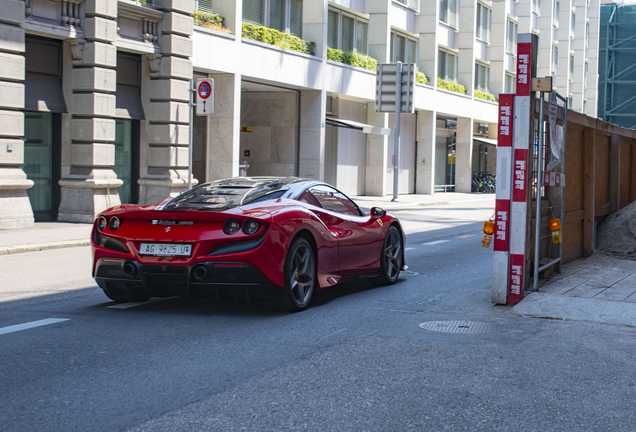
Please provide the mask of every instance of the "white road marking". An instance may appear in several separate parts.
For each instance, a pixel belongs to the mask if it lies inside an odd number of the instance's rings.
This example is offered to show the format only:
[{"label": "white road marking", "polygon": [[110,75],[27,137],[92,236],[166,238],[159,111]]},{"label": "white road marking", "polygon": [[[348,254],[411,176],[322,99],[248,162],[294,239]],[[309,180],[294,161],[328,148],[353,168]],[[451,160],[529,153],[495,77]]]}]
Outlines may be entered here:
[{"label": "white road marking", "polygon": [[0,328],[0,335],[19,331],[37,327],[52,324],[69,320],[70,319],[51,318],[21,324],[10,326]]},{"label": "white road marking", "polygon": [[406,247],[404,250],[407,251],[414,250],[417,248],[411,247]]},{"label": "white road marking", "polygon": [[126,309],[143,305],[155,303],[176,298],[176,297],[172,296],[174,297],[160,298],[152,298],[144,302],[134,302],[122,303],[109,306],[106,307],[108,308],[119,309]]},{"label": "white road marking", "polygon": [[439,240],[437,241],[429,242],[422,244],[425,245],[434,245],[442,243],[448,242],[451,240]]}]

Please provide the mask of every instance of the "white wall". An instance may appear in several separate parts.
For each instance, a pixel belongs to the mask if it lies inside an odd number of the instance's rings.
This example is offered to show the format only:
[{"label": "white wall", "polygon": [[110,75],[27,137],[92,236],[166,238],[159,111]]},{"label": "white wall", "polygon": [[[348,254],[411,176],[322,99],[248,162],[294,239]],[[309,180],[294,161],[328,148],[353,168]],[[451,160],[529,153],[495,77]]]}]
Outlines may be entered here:
[{"label": "white wall", "polygon": [[[366,167],[367,151],[367,142],[366,135],[359,130],[342,128],[337,128],[337,172],[336,187],[347,194],[356,195],[365,195],[365,190]],[[338,118],[350,120],[366,124],[367,104],[343,100],[340,100],[338,104]]]},{"label": "white wall", "polygon": [[[400,168],[399,185],[398,194],[415,193],[415,177],[416,125],[416,114],[401,114],[401,121],[400,146],[400,153],[399,164]],[[392,157],[394,153],[394,144],[395,114],[389,114],[389,126],[392,132],[389,136],[387,153],[388,157],[387,164],[387,170],[391,170],[386,179],[389,193],[393,192],[393,181],[394,175],[392,171]]]}]

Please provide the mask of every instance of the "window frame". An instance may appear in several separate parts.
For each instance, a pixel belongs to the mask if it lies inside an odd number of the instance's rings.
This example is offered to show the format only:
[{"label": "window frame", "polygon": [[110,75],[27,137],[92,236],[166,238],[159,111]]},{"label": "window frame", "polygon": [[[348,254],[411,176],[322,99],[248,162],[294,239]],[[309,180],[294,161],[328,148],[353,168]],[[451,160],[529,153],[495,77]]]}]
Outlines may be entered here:
[{"label": "window frame", "polygon": [[[477,39],[490,45],[491,38],[492,22],[492,9],[486,5],[480,2],[477,2],[476,15],[476,24],[475,35]],[[482,27],[484,15],[484,11],[488,12],[487,13],[486,22],[486,29]],[[481,33],[485,30],[486,34],[485,36]]]},{"label": "window frame", "polygon": [[[404,37],[404,59],[403,64],[417,64],[418,60],[419,52],[419,39],[404,32],[395,29],[391,29],[390,44],[390,59],[391,63],[397,63],[397,53],[395,49],[396,43],[398,37]],[[410,59],[409,50],[409,42],[415,42],[415,59]]]},{"label": "window frame", "polygon": [[[337,13],[337,47],[329,46],[329,40],[328,43],[328,47],[358,54],[364,55],[368,55],[368,32],[369,20],[343,10],[330,6],[328,9],[328,13],[333,12]],[[350,51],[342,49],[343,31],[343,17],[345,16],[353,19],[352,43],[352,50]],[[365,46],[365,52],[361,52],[358,48],[359,24],[361,23],[367,26]],[[329,27],[327,31],[329,35]]]},{"label": "window frame", "polygon": [[[448,49],[438,46],[438,77],[450,82],[457,82],[458,66],[458,54]],[[454,77],[449,80],[448,75],[449,56],[454,58]],[[445,74],[442,78],[439,73],[439,67],[441,63],[440,60],[440,53],[445,53],[444,70]]]},{"label": "window frame", "polygon": [[[490,85],[490,65],[479,61],[475,61],[475,73],[474,75],[475,79],[474,86],[474,90],[478,90],[483,92],[490,93],[489,87]],[[486,74],[486,87],[481,87],[481,79],[484,73]]]},{"label": "window frame", "polygon": [[[321,208],[328,211],[342,215],[358,217],[362,217],[366,215],[360,208],[357,204],[342,192],[330,186],[321,184],[311,186],[306,189],[314,198],[320,205]],[[323,192],[339,193],[347,201],[351,204],[351,208],[343,203],[343,206],[353,213],[345,213],[340,211],[325,207],[321,201],[314,193],[315,190],[319,190],[324,188]],[[353,209],[357,210],[357,215],[353,211]],[[306,192],[303,192],[302,196]]]},{"label": "window frame", "polygon": [[[440,0],[440,12],[438,16],[438,21],[454,29],[458,29],[459,25],[459,0]],[[450,22],[451,10],[451,2],[455,2],[455,22],[453,23]],[[445,18],[442,18],[442,13],[445,13]]]},{"label": "window frame", "polygon": [[[284,15],[285,27],[284,31],[276,29],[284,33],[291,34],[291,10],[292,0],[283,0],[285,4],[284,5]],[[263,0],[263,24],[255,24],[257,25],[261,25],[268,28],[273,28],[271,25],[271,0]],[[302,20],[301,22],[301,28],[300,35],[293,35],[302,39]],[[304,2],[301,0],[301,4]]]},{"label": "window frame", "polygon": [[[513,94],[515,94],[516,90],[516,76],[513,72],[507,71],[505,72],[504,83],[504,93]],[[513,85],[509,86],[509,80],[508,82],[509,79],[512,84]]]},{"label": "window frame", "polygon": [[[509,18],[508,17],[506,25],[506,45],[505,49],[506,53],[508,53],[516,56],[517,52],[518,30],[518,22],[517,22]],[[514,37],[512,42],[510,36],[510,30],[511,24],[514,28]],[[512,49],[509,49],[509,44],[512,44]]]}]

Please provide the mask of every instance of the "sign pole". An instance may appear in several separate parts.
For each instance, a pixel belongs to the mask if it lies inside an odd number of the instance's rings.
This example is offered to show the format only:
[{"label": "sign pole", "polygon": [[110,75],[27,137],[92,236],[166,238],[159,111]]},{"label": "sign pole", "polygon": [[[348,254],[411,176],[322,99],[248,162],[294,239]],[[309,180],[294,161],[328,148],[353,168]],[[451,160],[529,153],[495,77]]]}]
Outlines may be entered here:
[{"label": "sign pole", "polygon": [[396,76],[396,92],[395,115],[394,153],[394,165],[393,167],[394,171],[393,194],[392,202],[398,202],[399,171],[399,163],[400,141],[400,131],[401,111],[402,75],[402,63],[397,61]]},{"label": "sign pole", "polygon": [[194,103],[193,98],[195,90],[194,87],[194,81],[192,78],[189,83],[189,133],[188,174],[188,189],[192,189],[193,163],[193,115]]}]

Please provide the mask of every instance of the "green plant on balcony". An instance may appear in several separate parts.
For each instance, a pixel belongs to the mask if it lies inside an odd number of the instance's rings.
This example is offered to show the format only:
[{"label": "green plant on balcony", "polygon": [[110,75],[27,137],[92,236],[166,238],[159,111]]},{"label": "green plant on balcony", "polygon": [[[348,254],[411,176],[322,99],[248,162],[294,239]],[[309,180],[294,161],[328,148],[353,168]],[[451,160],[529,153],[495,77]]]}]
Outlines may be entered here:
[{"label": "green plant on balcony", "polygon": [[429,81],[425,74],[419,71],[417,71],[416,74],[416,82],[422,84],[428,85],[429,83]]},{"label": "green plant on balcony", "polygon": [[315,46],[315,42],[308,42],[290,34],[280,32],[278,30],[243,22],[242,27],[242,37],[277,46],[285,50],[289,50],[312,55],[314,54]]},{"label": "green plant on balcony", "polygon": [[488,92],[484,92],[479,90],[474,90],[474,96],[477,98],[493,102],[497,102],[497,98],[492,94]]},{"label": "green plant on balcony", "polygon": [[437,82],[437,87],[443,89],[455,92],[462,94],[466,94],[466,87],[457,83],[453,81],[448,81],[444,79],[438,77]]},{"label": "green plant on balcony", "polygon": [[349,65],[375,71],[377,67],[377,60],[369,56],[358,54],[352,52],[348,52],[328,47],[327,50],[327,56],[328,60],[329,60]]},{"label": "green plant on balcony", "polygon": [[225,18],[213,13],[207,12],[203,12],[198,10],[194,10],[194,25],[217,31],[225,33],[231,33],[231,31],[224,26],[224,22]]}]

